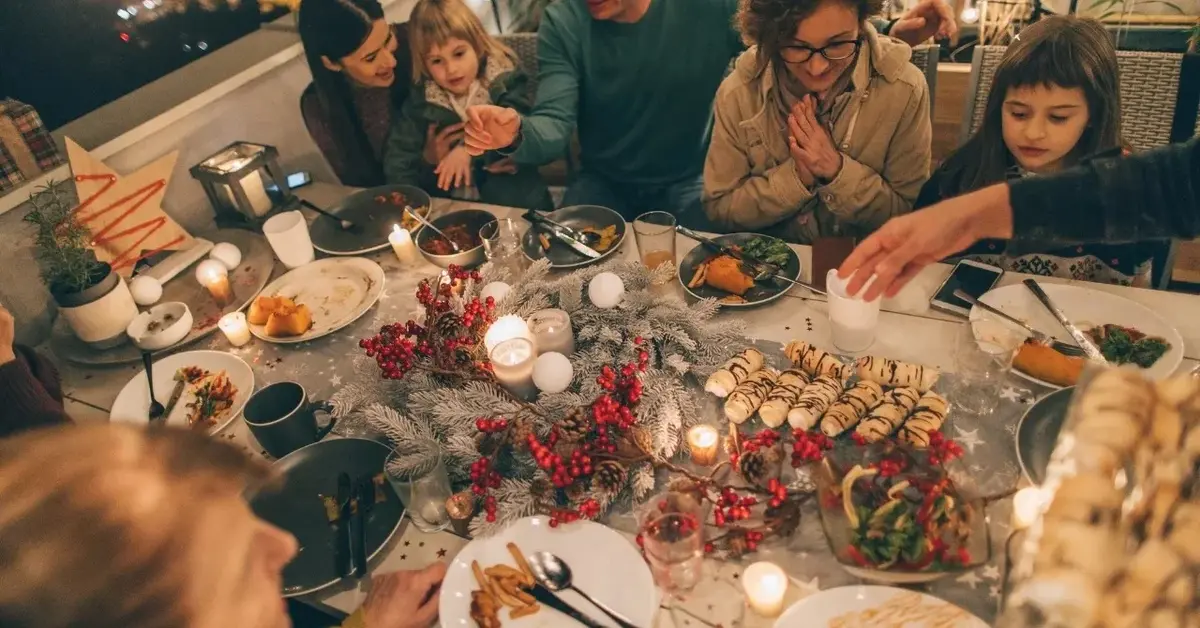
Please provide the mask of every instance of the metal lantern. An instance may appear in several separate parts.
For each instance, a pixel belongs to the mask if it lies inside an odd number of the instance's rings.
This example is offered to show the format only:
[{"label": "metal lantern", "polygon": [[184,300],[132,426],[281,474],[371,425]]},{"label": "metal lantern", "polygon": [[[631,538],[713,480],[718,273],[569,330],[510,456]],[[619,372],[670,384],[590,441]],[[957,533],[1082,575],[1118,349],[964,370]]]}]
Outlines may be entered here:
[{"label": "metal lantern", "polygon": [[276,212],[294,205],[296,199],[291,193],[284,173],[278,165],[278,152],[274,147],[246,142],[235,142],[190,169],[191,175],[201,183],[215,210],[217,226],[258,226]]}]

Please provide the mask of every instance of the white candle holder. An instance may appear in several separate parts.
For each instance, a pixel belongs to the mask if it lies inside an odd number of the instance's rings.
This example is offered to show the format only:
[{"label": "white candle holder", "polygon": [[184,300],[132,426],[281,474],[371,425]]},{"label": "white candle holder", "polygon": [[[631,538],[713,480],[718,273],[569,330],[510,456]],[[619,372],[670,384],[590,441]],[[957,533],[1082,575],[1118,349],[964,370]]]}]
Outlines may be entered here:
[{"label": "white candle holder", "polygon": [[555,352],[568,356],[574,353],[575,347],[575,341],[569,313],[560,309],[544,309],[531,315],[528,324],[534,339],[538,353]]},{"label": "white candle holder", "polygon": [[528,339],[532,345],[534,338],[526,321],[517,315],[509,314],[499,318],[491,324],[484,337],[485,350],[490,354],[497,345],[506,340],[521,338]]},{"label": "white candle holder", "polygon": [[533,380],[533,375],[536,353],[532,341],[526,338],[514,338],[498,343],[491,351],[489,355],[494,376],[501,386],[520,399],[531,400],[537,396],[537,390]]},{"label": "white candle holder", "polygon": [[251,339],[251,333],[248,326],[246,315],[240,311],[225,314],[219,321],[218,326],[232,346],[237,347],[241,347],[248,343]]},{"label": "white candle holder", "polygon": [[233,292],[228,276],[228,270],[222,262],[210,259],[199,263],[196,270],[197,281],[206,288],[219,307],[225,307],[233,302]]},{"label": "white candle holder", "polygon": [[756,562],[747,567],[742,576],[742,582],[748,606],[756,613],[764,617],[776,617],[782,612],[785,595],[788,587],[788,577],[780,567],[772,563],[766,562]]},{"label": "white candle holder", "polygon": [[718,455],[718,447],[720,439],[718,431],[711,425],[697,425],[689,430],[687,434],[687,441],[691,458],[694,463],[701,466],[710,466],[716,463]]},{"label": "white candle holder", "polygon": [[417,251],[410,232],[407,229],[401,228],[399,224],[394,224],[392,232],[389,235],[389,242],[395,254],[401,263],[408,264],[417,260]]}]

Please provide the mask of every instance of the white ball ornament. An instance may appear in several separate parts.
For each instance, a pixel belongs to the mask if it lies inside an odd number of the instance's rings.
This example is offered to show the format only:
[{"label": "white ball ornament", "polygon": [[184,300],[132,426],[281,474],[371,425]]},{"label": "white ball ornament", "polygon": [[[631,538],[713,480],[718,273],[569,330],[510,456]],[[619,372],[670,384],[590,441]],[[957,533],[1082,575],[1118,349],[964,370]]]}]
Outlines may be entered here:
[{"label": "white ball ornament", "polygon": [[603,272],[596,275],[590,282],[588,288],[588,297],[594,305],[602,309],[611,309],[620,303],[624,295],[625,289],[622,279],[613,272]]},{"label": "white ball ornament", "polygon": [[130,291],[134,300],[138,305],[147,306],[151,305],[157,302],[162,298],[163,290],[161,283],[155,278],[143,275],[133,278],[129,286]]},{"label": "white ball ornament", "polygon": [[534,363],[533,382],[540,391],[547,393],[558,393],[567,389],[573,378],[573,367],[567,357],[561,353],[555,352],[546,352],[539,356]]},{"label": "white ball ornament", "polygon": [[497,281],[486,284],[482,289],[480,293],[481,300],[486,301],[487,297],[492,297],[497,304],[503,301],[511,289],[510,285],[504,282]]},{"label": "white ball ornament", "polygon": [[226,242],[215,244],[210,252],[209,257],[222,263],[227,269],[231,271],[237,268],[242,259],[242,254],[236,245]]}]

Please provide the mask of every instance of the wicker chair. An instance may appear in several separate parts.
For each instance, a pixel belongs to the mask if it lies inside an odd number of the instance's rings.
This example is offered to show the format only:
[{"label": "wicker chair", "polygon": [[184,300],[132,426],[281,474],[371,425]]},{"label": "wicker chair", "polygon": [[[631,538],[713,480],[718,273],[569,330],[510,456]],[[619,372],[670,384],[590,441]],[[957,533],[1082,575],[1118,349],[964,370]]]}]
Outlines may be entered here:
[{"label": "wicker chair", "polygon": [[931,120],[933,117],[936,92],[938,65],[940,57],[940,48],[936,44],[913,47],[911,61],[925,76],[929,93],[929,108]]}]

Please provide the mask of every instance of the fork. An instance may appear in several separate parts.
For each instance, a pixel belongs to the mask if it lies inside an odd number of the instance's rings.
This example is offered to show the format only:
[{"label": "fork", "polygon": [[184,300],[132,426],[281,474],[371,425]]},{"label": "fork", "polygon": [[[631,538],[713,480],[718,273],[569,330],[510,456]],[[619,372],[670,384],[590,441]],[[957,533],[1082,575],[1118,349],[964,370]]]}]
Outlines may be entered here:
[{"label": "fork", "polygon": [[1010,315],[997,308],[980,301],[964,291],[960,289],[953,292],[954,296],[970,304],[999,317],[1026,330],[1039,344],[1048,345],[1053,349],[1065,355],[1075,357],[1084,357],[1085,353],[1083,349],[1077,346],[1064,343],[1035,329],[1025,322]]}]

